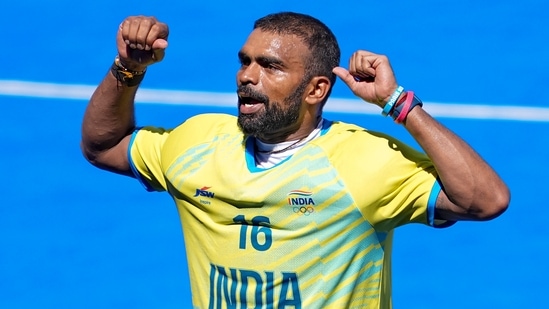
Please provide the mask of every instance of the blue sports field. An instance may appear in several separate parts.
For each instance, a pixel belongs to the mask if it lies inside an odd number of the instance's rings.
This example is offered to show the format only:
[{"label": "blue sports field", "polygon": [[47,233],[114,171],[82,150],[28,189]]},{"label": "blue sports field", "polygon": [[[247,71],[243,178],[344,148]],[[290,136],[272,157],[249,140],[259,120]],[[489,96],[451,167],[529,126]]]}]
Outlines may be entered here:
[{"label": "blue sports field", "polygon": [[[247,3],[216,1],[180,1],[144,2],[111,1],[25,0],[7,3],[0,13],[3,44],[0,77],[0,161],[2,165],[0,204],[0,308],[190,308],[190,296],[183,240],[177,212],[167,194],[146,192],[137,181],[98,170],[85,162],[79,150],[80,124],[87,100],[108,69],[116,53],[114,39],[118,25],[126,15],[154,15],[170,25],[169,45],[165,61],[150,68],[138,97],[137,118],[139,123],[170,127],[195,114],[205,112],[235,113],[235,74],[238,64],[236,54],[256,19],[268,13],[288,10],[312,14],[328,24],[341,42],[343,66],[353,51],[361,48],[388,55],[400,83],[423,99],[426,109],[473,146],[498,171],[512,189],[512,202],[508,211],[496,220],[482,223],[462,222],[440,231],[419,225],[402,227],[395,234],[393,258],[393,295],[395,308],[419,309],[442,308],[548,308],[549,274],[549,205],[543,195],[548,192],[549,156],[549,76],[549,2],[540,0],[432,1],[329,1],[303,2],[285,0]],[[358,100],[339,81],[326,108],[326,118],[358,123],[366,128],[388,132],[414,145],[404,129],[379,115],[380,111]]]}]

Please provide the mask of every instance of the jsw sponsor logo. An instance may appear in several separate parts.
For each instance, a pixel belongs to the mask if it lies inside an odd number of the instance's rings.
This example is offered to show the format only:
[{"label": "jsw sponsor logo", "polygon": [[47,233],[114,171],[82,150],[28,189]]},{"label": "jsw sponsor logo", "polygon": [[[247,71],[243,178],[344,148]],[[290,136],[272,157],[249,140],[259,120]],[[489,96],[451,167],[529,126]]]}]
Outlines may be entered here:
[{"label": "jsw sponsor logo", "polygon": [[201,196],[210,198],[214,198],[214,192],[206,191],[212,187],[203,187],[201,188],[196,190],[194,197]]}]

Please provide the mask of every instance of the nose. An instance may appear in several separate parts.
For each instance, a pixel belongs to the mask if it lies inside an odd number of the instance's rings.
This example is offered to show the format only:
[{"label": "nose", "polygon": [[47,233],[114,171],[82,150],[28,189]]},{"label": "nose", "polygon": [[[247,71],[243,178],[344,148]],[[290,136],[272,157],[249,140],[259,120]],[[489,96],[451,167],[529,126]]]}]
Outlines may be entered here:
[{"label": "nose", "polygon": [[251,84],[255,85],[258,83],[259,79],[260,72],[260,68],[258,64],[253,62],[249,64],[241,66],[237,74],[237,78],[238,82],[240,85]]}]

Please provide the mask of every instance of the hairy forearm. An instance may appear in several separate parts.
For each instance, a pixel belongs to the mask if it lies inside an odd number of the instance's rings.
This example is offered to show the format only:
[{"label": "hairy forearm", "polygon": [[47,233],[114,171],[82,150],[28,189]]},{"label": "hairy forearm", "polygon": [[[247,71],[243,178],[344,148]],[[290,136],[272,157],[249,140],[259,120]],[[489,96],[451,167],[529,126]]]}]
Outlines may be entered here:
[{"label": "hairy forearm", "polygon": [[[420,107],[416,107],[408,115],[404,124],[407,129],[416,140],[433,162],[443,186],[444,192],[450,202],[446,206],[450,212],[460,213],[464,216],[459,219],[489,219],[498,215],[506,209],[509,201],[509,192],[507,187],[496,173],[468,144],[429,115]],[[441,213],[445,213],[443,208]]]},{"label": "hairy forearm", "polygon": [[82,127],[82,146],[85,152],[92,154],[102,152],[111,149],[121,141],[126,136],[132,132],[135,127],[134,110],[134,98],[138,87],[130,87],[123,85],[109,72],[105,78],[97,88],[93,94],[85,112]]}]

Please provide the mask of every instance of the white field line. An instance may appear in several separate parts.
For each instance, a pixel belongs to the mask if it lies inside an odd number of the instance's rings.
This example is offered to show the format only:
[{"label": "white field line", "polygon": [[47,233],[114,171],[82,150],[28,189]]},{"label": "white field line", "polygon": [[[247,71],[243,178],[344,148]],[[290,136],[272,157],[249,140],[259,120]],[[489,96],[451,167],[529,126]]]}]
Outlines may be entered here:
[{"label": "white field line", "polygon": [[[520,106],[501,106],[470,104],[451,104],[431,102],[425,102],[425,107],[428,112],[435,117],[508,120],[549,122],[549,108]],[[10,80],[0,80],[0,96],[36,97],[41,98],[77,100],[88,100],[96,87],[96,85],[80,85],[47,83]],[[146,104],[165,104],[232,107],[236,108],[236,93],[222,93],[153,89],[141,88],[136,95],[136,102]],[[380,114],[379,108],[356,99],[331,98],[325,107],[325,111],[343,113],[374,114]]]}]

